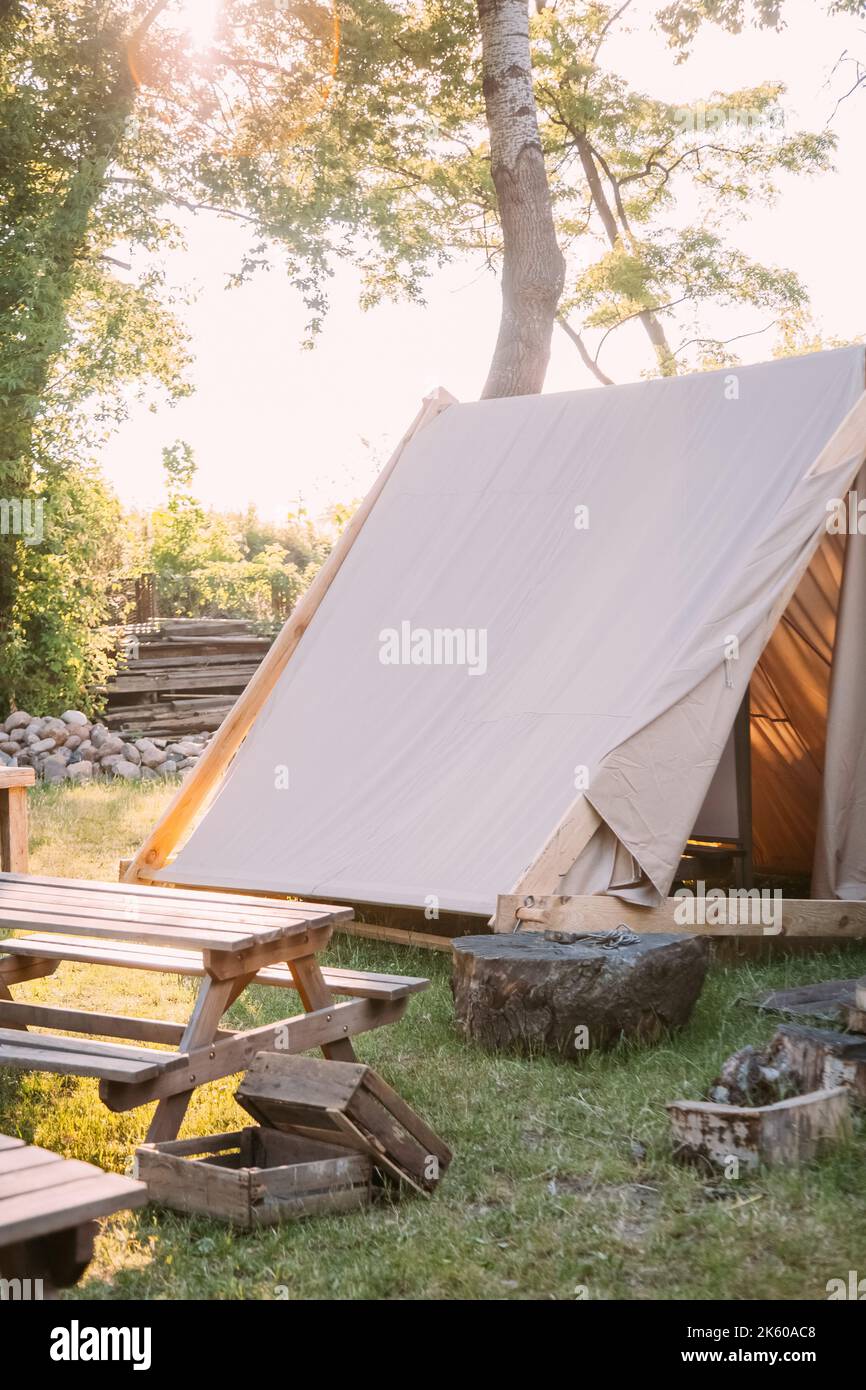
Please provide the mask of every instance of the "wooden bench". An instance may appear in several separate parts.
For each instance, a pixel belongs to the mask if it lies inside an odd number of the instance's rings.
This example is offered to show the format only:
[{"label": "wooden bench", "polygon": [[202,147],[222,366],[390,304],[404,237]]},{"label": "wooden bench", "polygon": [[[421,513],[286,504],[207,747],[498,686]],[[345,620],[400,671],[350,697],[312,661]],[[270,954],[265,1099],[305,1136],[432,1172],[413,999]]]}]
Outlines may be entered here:
[{"label": "wooden bench", "polygon": [[[101,1097],[110,1109],[124,1111],[155,1100],[159,1102],[147,1136],[153,1142],[175,1137],[195,1086],[245,1069],[259,1050],[297,1052],[320,1046],[326,1057],[353,1061],[352,1035],[394,1021],[403,1014],[410,995],[428,984],[427,980],[330,970],[326,979],[317,959],[337,923],[352,917],[351,909],[327,905],[175,889],[0,874],[0,926],[32,934],[0,942],[0,1066],[99,1077]],[[185,1024],[22,1002],[12,998],[10,986],[51,974],[63,960],[197,976],[202,980],[191,1016]],[[254,1029],[234,1031],[219,1028],[221,1017],[253,980],[297,989],[306,1012]],[[99,1039],[119,1037],[171,1050],[62,1036],[87,1032]],[[59,1029],[59,1034],[30,1033],[30,1027]],[[348,996],[335,1004],[334,995]]]},{"label": "wooden bench", "polygon": [[[52,974],[61,961],[72,961],[201,978],[206,974],[202,953],[178,949],[157,948],[109,941],[93,942],[62,936],[53,937],[28,936],[0,941],[0,952],[27,958],[37,957],[45,962],[44,975]],[[398,999],[426,989],[430,982],[425,978],[383,974],[322,966],[322,976],[332,995],[387,1000]],[[254,977],[254,983],[292,989],[298,988],[288,966],[280,964],[260,969]],[[0,1003],[0,1024],[9,1019]]]},{"label": "wooden bench", "polygon": [[[69,1160],[16,1138],[0,1135],[0,1275],[7,1281],[19,1281],[18,1287],[4,1291],[14,1297],[50,1297],[54,1289],[76,1282],[92,1258],[97,1219],[121,1210],[139,1207],[147,1201],[147,1185],[75,1160]],[[33,1281],[42,1281],[42,1287],[34,1286]]]}]

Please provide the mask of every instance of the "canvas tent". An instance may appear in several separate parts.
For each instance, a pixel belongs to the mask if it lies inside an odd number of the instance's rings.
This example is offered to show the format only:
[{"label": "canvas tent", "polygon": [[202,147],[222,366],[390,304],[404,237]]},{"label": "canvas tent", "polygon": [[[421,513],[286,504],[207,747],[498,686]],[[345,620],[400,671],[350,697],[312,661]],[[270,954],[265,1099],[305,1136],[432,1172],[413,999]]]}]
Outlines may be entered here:
[{"label": "canvas tent", "polygon": [[440,391],[430,399],[240,701],[134,862],[128,876],[189,885],[296,893],[309,897],[490,914],[500,892],[617,893],[653,905],[667,894],[686,842],[701,812],[751,676],[755,848],[758,864],[814,871],[814,894],[866,898],[866,538],[827,533],[828,503],[849,493],[866,457],[866,360],[859,346],[750,367],[585,391],[459,404]]}]

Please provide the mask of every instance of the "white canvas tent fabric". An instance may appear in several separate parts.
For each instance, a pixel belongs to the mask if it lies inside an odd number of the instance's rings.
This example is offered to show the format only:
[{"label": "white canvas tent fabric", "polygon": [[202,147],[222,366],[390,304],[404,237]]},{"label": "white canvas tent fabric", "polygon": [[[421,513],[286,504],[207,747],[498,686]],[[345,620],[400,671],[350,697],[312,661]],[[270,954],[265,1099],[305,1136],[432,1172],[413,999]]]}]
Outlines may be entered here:
[{"label": "white canvas tent fabric", "polygon": [[[824,539],[828,499],[844,496],[866,455],[865,351],[857,347],[730,371],[564,394],[450,405],[411,439],[294,653],[190,839],[158,877],[167,881],[489,914],[499,893],[513,891],[554,835],[547,892],[607,892],[641,870],[645,881],[626,894],[651,903],[667,893],[752,672]],[[819,855],[827,895],[862,893],[866,782],[863,615],[866,578],[862,556],[844,579],[853,650],[835,672],[828,749]],[[470,664],[385,664],[389,634],[409,631],[421,658],[425,632],[463,632]],[[589,816],[596,832],[575,842],[571,829]],[[861,739],[853,762],[846,749],[850,736]]]}]

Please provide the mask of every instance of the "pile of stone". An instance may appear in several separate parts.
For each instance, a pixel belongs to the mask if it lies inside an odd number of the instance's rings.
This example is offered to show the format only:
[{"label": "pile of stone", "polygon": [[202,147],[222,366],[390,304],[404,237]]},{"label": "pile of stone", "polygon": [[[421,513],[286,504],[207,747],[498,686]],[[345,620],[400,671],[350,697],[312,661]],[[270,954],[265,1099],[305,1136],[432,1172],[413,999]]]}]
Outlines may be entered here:
[{"label": "pile of stone", "polygon": [[103,723],[90,721],[81,711],[68,710],[59,717],[37,718],[23,711],[13,712],[0,726],[0,766],[32,767],[46,783],[85,782],[97,777],[111,777],[131,781],[164,779],[183,775],[200,757],[212,735],[205,732],[177,740],[162,737],[127,739],[111,732]]}]

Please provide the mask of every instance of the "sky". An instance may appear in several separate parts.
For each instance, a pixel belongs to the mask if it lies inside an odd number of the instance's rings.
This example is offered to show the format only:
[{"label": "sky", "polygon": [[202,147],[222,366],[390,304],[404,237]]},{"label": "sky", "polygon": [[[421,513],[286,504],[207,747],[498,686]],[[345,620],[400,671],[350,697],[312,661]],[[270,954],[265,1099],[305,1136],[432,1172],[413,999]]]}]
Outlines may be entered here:
[{"label": "sky", "polygon": [[[227,275],[237,266],[244,239],[236,225],[201,212],[183,221],[188,249],[171,253],[166,263],[170,282],[195,291],[195,300],[181,312],[192,339],[194,395],[172,408],[133,405],[129,419],[102,451],[102,468],[127,506],[152,507],[162,498],[161,448],[180,438],[192,444],[198,466],[195,490],[205,504],[224,510],[256,505],[263,517],[277,521],[302,503],[313,516],[363,495],[430,389],[441,384],[463,401],[479,397],[498,330],[500,299],[497,277],[471,261],[453,264],[429,278],[426,305],[385,305],[363,312],[358,305],[358,280],[349,267],[340,268],[330,287],[331,310],[315,349],[302,349],[307,311],[278,268],[237,289],[226,289]],[[639,0],[636,30],[616,35],[606,47],[607,64],[642,91],[686,105],[714,90],[736,90],[768,80],[784,80],[787,127],[823,128],[848,77],[826,83],[843,49],[866,56],[866,27],[849,18],[826,18],[823,0],[787,0],[788,27],[781,34],[749,30],[736,37],[705,27],[689,60],[680,65],[648,21],[658,4]],[[863,157],[866,90],[841,105],[832,122],[839,138],[835,174],[787,179],[774,209],[757,208],[733,238],[740,248],[759,261],[792,268],[806,281],[817,326],[827,337],[861,338],[866,332],[862,266]],[[653,364],[641,328],[627,324],[609,339],[601,365],[617,382],[639,379]],[[561,331],[556,329],[545,391],[571,390],[596,384]],[[738,347],[744,363],[771,356],[772,334],[745,339]],[[773,315],[743,309],[725,334],[760,329]],[[209,0],[188,0],[197,15]]]}]

